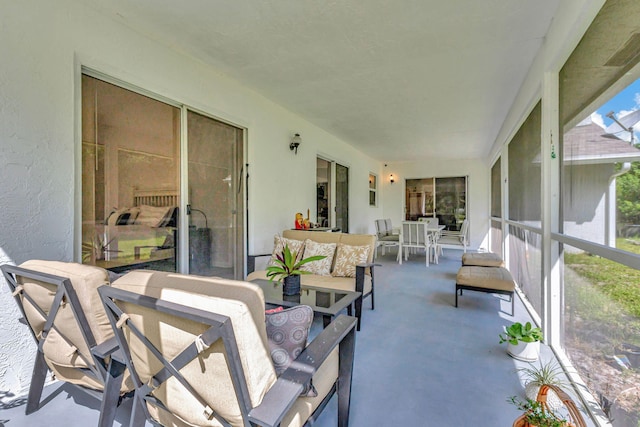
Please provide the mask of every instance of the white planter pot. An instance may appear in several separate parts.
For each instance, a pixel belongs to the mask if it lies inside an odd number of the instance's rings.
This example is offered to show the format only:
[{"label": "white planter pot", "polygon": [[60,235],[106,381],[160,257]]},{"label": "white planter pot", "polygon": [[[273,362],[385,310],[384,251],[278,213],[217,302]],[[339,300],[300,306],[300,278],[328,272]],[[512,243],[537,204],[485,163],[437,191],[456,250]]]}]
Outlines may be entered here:
[{"label": "white planter pot", "polygon": [[[549,408],[555,411],[560,409],[565,406],[561,400],[553,390],[549,389],[547,395],[547,404]],[[529,399],[536,400],[539,392],[540,386],[532,383],[528,383],[525,387],[525,396]]]},{"label": "white planter pot", "polygon": [[509,343],[507,349],[508,354],[514,358],[523,361],[532,362],[537,360],[539,356],[540,350],[540,342],[536,341],[531,343],[520,342],[516,345]]}]

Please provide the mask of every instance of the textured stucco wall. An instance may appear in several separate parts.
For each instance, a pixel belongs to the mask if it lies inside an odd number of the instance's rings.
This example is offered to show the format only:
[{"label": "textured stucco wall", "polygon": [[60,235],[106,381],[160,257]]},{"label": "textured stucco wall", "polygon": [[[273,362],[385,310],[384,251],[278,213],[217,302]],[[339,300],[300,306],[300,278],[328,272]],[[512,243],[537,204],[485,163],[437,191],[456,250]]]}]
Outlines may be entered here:
[{"label": "textured stucco wall", "polygon": [[[85,66],[247,129],[247,161],[249,165],[249,254],[262,253],[271,249],[273,234],[291,226],[295,212],[316,208],[316,156],[323,155],[350,167],[350,230],[354,232],[374,232],[374,219],[381,217],[382,207],[370,208],[368,204],[368,172],[381,173],[381,164],[334,136],[202,63],[166,47],[98,13],[80,1],[0,0],[0,186],[0,262],[20,263],[28,259],[74,260],[74,236],[78,235],[80,225],[79,174],[80,120],[80,65]],[[32,339],[25,327],[17,322],[18,314],[4,284],[0,293],[0,393],[21,394],[28,388],[33,357]],[[296,131],[302,135],[303,143],[296,156],[288,149],[289,139]]]},{"label": "textured stucco wall", "polygon": [[[0,402],[6,402],[25,393],[29,384],[31,371],[33,365],[36,346],[35,342],[29,334],[27,327],[18,321],[21,316],[20,312],[12,297],[4,277],[0,274],[0,305],[2,309],[0,317]],[[0,264],[13,264],[5,252],[0,247]],[[21,357],[14,357],[17,353]]]}]

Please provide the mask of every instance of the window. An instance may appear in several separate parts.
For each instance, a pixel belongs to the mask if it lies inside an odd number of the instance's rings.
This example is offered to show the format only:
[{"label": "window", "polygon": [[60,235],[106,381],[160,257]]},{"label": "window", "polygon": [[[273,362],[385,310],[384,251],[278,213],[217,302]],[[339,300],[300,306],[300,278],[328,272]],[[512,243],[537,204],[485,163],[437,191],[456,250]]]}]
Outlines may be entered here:
[{"label": "window", "polygon": [[369,177],[369,205],[373,207],[377,207],[377,175],[370,172]]},{"label": "window", "polygon": [[[542,313],[542,302],[541,209],[541,102],[538,102],[509,143],[508,148],[508,171],[509,219],[518,223],[509,226],[509,270],[529,301],[538,313]],[[498,177],[499,169],[492,174],[494,180]],[[498,200],[494,200],[496,209],[500,206]]]},{"label": "window", "polygon": [[[640,80],[637,80],[564,133],[562,144],[563,227],[565,235],[595,244],[592,250],[578,243],[563,245],[563,289],[564,293],[562,346],[593,395],[602,402],[611,402],[611,406],[603,408],[613,420],[613,426],[621,425],[623,412],[637,417],[640,399],[636,393],[626,393],[627,388],[640,386],[640,341],[637,336],[640,329],[640,271],[621,263],[611,248],[640,255],[640,149],[633,143],[638,141],[638,134],[632,129],[640,120]],[[625,382],[610,381],[604,373],[617,377],[625,371]],[[599,248],[598,254],[591,252]]]},{"label": "window", "polygon": [[640,415],[639,376],[640,360],[640,244],[638,195],[640,191],[640,151],[636,144],[640,89],[638,65],[638,15],[640,11],[640,3],[607,0],[559,74],[560,121],[562,141],[559,145],[561,165],[561,234],[555,238],[560,241],[561,279],[561,330],[559,344],[614,427],[636,426]]},{"label": "window", "polygon": [[509,219],[537,228],[541,228],[541,103],[539,101],[508,145],[509,172]]}]

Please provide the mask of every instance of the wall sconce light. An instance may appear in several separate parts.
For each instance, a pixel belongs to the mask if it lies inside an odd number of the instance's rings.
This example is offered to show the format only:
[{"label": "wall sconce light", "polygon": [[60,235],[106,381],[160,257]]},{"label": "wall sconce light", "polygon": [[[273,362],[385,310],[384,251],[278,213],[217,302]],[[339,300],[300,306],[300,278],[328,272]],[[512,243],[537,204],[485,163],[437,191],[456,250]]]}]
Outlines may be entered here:
[{"label": "wall sconce light", "polygon": [[299,132],[298,134],[297,132],[291,140],[289,147],[292,152],[293,150],[295,154],[297,154],[297,150],[300,145],[302,141]]},{"label": "wall sconce light", "polygon": [[393,184],[395,180],[394,179],[393,174],[390,174],[390,183]]}]

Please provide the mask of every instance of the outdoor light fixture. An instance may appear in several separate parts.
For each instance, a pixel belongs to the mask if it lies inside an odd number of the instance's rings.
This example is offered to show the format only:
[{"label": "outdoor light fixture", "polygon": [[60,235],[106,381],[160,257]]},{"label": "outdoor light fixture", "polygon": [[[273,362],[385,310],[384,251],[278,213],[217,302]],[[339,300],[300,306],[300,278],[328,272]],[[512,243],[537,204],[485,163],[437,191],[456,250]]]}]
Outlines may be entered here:
[{"label": "outdoor light fixture", "polygon": [[292,138],[289,146],[290,150],[294,151],[295,154],[297,154],[297,150],[302,141],[299,133],[296,133],[293,138]]},{"label": "outdoor light fixture", "polygon": [[393,174],[390,174],[390,183],[392,184],[394,183],[394,179]]}]

